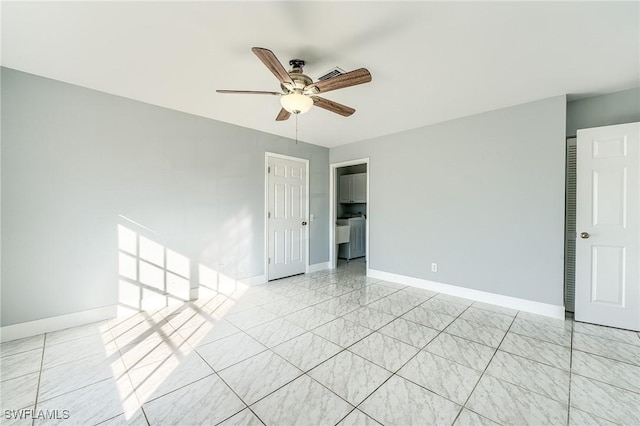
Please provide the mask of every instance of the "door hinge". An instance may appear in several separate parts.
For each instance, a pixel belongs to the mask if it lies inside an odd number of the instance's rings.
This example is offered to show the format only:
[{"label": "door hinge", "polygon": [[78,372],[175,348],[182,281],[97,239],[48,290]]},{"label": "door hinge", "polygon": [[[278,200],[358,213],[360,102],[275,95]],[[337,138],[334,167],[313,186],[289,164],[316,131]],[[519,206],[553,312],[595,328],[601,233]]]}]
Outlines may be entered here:
[{"label": "door hinge", "polygon": [[268,212],[268,219],[272,218],[271,217],[271,212]]},{"label": "door hinge", "polygon": [[271,264],[271,259],[269,256],[268,260],[268,264]]},{"label": "door hinge", "polygon": [[268,174],[270,174],[270,170],[271,170],[270,166],[268,166]]}]

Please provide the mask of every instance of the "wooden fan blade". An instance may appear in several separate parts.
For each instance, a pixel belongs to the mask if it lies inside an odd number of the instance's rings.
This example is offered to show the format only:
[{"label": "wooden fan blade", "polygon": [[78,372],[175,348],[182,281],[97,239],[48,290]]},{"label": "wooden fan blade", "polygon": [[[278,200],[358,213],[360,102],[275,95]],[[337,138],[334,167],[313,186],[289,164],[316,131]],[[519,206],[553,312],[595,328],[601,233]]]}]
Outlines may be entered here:
[{"label": "wooden fan blade", "polygon": [[287,120],[290,116],[291,114],[283,108],[282,108],[276,118],[276,121],[282,121]]},{"label": "wooden fan blade", "polygon": [[366,68],[362,68],[331,78],[309,84],[303,89],[306,91],[308,90],[314,93],[325,93],[334,90],[370,82],[373,79],[370,73]]},{"label": "wooden fan blade", "polygon": [[282,95],[282,94],[278,92],[260,91],[250,91],[230,90],[216,90],[217,93],[228,94],[252,94],[273,95],[278,95],[278,96]]},{"label": "wooden fan blade", "polygon": [[312,96],[313,102],[314,100],[314,105],[327,110],[338,114],[347,117],[351,115],[355,112],[355,109],[321,97],[317,96]]},{"label": "wooden fan blade", "polygon": [[265,48],[253,47],[252,50],[265,65],[276,77],[282,84],[286,83],[291,85],[295,84],[286,70],[282,65],[273,52]]}]

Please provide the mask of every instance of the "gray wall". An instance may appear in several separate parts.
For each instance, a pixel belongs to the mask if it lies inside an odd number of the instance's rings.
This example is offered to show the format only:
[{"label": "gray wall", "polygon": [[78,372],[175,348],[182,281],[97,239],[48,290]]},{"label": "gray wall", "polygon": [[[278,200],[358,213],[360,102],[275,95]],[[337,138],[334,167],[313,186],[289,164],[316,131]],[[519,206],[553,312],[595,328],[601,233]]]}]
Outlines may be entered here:
[{"label": "gray wall", "polygon": [[[561,96],[510,108],[499,110],[331,149],[330,163],[369,157],[370,200],[370,268],[388,272],[556,305],[563,305],[564,190],[565,122],[566,96]],[[438,263],[439,273],[429,272],[432,261]]]},{"label": "gray wall", "polygon": [[291,140],[106,94],[8,69],[2,67],[2,315],[0,321],[2,326],[110,305],[117,302],[118,262],[117,226],[121,215],[151,230],[155,239],[194,262],[216,269],[233,278],[244,278],[263,274],[264,220],[264,159],[266,151],[310,159],[310,211],[317,219],[311,223],[310,264],[326,262],[328,258],[328,149]]},{"label": "gray wall", "polygon": [[567,124],[566,137],[575,137],[578,129],[635,122],[640,121],[640,88],[636,88],[605,95],[597,96],[567,103]]}]

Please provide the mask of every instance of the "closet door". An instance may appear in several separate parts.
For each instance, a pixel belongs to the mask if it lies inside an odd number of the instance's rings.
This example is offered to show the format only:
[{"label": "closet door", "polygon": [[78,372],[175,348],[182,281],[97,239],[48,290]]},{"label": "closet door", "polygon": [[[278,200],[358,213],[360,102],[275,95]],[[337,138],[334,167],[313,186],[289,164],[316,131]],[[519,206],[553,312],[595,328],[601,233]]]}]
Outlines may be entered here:
[{"label": "closet door", "polygon": [[571,312],[575,312],[575,267],[576,245],[576,172],[577,138],[572,138],[567,140],[566,153],[566,190],[565,223],[566,236],[565,245],[565,310]]},{"label": "closet door", "polygon": [[577,196],[576,283],[575,320],[640,331],[640,122],[620,125],[579,130],[577,148]]}]

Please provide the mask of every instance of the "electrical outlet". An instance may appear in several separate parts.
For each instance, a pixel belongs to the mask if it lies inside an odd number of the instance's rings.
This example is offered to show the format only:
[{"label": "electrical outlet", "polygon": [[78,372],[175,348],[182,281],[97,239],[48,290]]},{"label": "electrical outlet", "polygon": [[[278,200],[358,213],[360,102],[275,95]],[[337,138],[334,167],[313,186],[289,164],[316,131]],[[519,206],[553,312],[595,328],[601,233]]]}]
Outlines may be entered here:
[{"label": "electrical outlet", "polygon": [[431,271],[434,272],[438,272],[438,267],[437,263],[432,263],[431,266]]}]

